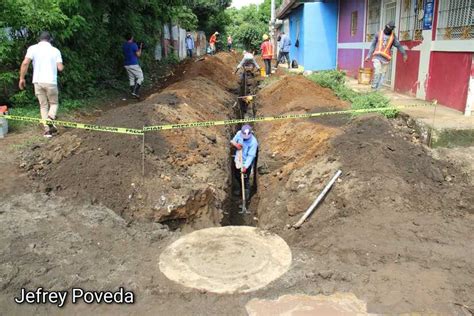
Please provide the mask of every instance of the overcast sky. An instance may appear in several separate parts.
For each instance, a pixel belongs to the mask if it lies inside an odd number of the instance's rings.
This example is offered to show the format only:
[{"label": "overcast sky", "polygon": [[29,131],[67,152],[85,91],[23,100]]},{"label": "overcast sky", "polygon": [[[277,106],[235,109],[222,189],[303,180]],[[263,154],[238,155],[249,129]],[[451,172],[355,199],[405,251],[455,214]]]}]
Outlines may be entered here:
[{"label": "overcast sky", "polygon": [[232,7],[240,8],[240,7],[251,4],[259,4],[263,2],[263,0],[233,0],[232,3]]}]

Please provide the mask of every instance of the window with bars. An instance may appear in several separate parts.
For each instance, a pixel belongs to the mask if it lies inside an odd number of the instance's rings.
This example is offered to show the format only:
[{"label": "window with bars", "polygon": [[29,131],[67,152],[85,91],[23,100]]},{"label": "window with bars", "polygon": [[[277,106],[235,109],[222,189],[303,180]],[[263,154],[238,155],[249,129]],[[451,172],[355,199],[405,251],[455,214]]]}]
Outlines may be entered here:
[{"label": "window with bars", "polygon": [[440,0],[439,5],[437,29],[437,38],[442,40],[459,39],[474,39],[474,0]]},{"label": "window with bars", "polygon": [[372,41],[372,40],[374,36],[380,29],[380,22],[381,4],[381,0],[369,0],[368,3],[367,21],[366,36],[366,41],[368,42]]},{"label": "window with bars", "polygon": [[422,40],[423,20],[423,0],[403,0],[402,2],[400,20],[399,33],[399,37],[401,41],[412,40]]}]

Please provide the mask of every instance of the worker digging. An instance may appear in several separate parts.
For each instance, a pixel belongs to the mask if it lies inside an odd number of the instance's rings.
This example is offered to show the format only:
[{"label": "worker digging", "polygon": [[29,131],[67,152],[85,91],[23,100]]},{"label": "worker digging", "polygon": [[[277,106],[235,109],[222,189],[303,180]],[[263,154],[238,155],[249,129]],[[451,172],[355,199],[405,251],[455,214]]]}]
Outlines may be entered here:
[{"label": "worker digging", "polygon": [[1,315],[255,315],[471,315],[474,311],[474,145],[472,49],[471,7],[464,1],[442,0],[343,1],[249,0],[244,4],[238,1],[140,1],[126,5],[100,1],[60,1],[2,1],[0,93],[0,303]]},{"label": "worker digging", "polygon": [[241,130],[236,133],[230,143],[236,149],[234,161],[235,165],[234,174],[240,186],[240,190],[236,190],[237,195],[242,194],[241,213],[249,213],[246,205],[250,200],[251,194],[250,177],[253,169],[255,178],[255,173],[258,154],[258,142],[252,130],[251,126],[246,124],[242,126]]}]

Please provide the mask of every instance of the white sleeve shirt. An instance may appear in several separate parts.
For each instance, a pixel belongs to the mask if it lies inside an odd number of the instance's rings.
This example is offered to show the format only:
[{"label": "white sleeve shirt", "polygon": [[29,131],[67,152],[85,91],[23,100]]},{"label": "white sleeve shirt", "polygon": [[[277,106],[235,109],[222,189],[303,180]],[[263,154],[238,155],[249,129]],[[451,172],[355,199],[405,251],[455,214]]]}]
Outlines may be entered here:
[{"label": "white sleeve shirt", "polygon": [[57,63],[62,63],[62,59],[60,51],[56,48],[52,46],[49,42],[43,41],[29,47],[26,54],[26,58],[31,59],[33,64],[33,83],[38,83],[57,84]]}]

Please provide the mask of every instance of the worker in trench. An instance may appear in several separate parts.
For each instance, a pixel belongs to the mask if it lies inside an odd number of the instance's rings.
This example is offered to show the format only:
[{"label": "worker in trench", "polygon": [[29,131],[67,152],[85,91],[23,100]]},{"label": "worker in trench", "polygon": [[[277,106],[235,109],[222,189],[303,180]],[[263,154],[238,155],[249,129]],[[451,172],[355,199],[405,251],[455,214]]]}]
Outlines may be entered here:
[{"label": "worker in trench", "polygon": [[230,142],[232,146],[236,149],[234,163],[235,163],[234,174],[239,184],[240,190],[233,191],[235,195],[240,195],[242,191],[241,177],[243,173],[244,179],[245,201],[249,202],[250,194],[250,177],[252,170],[256,170],[257,159],[258,155],[258,142],[252,130],[251,126],[246,124],[242,126],[241,130],[239,130]]},{"label": "worker in trench", "polygon": [[253,78],[255,71],[260,71],[260,68],[256,61],[253,53],[248,51],[243,51],[243,57],[241,61],[237,66],[234,73],[237,73],[241,68],[243,71],[240,76],[239,81],[239,85],[241,88],[240,95],[242,98],[239,99],[242,119],[247,112],[248,106],[253,100],[253,96],[248,96],[247,81],[248,78]]},{"label": "worker in trench", "polygon": [[407,62],[407,54],[394,33],[395,24],[392,20],[385,27],[385,28],[375,35],[366,59],[367,63],[373,55],[372,61],[374,68],[374,75],[372,83],[372,89],[379,90],[382,86],[390,63],[392,58],[392,49],[394,45],[397,48],[403,56],[403,61]]}]

